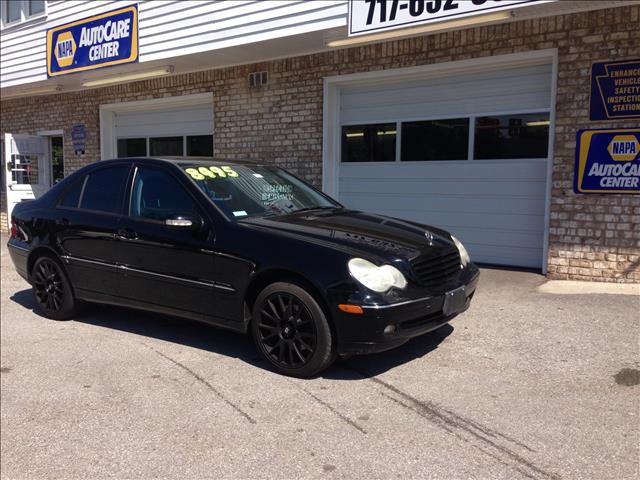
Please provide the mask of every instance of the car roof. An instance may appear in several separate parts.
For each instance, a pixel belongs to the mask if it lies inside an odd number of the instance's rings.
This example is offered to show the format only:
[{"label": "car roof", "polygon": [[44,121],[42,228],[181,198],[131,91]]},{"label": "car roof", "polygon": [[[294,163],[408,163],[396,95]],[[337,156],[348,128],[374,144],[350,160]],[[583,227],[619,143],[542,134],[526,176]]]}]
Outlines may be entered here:
[{"label": "car roof", "polygon": [[265,165],[265,163],[246,160],[218,160],[211,157],[193,157],[189,158],[181,157],[130,157],[126,158],[119,158],[103,161],[106,162],[120,162],[124,161],[133,162],[146,162],[144,161],[155,162],[160,161],[174,164],[181,167],[202,165],[204,163],[216,165],[247,165],[256,166]]}]

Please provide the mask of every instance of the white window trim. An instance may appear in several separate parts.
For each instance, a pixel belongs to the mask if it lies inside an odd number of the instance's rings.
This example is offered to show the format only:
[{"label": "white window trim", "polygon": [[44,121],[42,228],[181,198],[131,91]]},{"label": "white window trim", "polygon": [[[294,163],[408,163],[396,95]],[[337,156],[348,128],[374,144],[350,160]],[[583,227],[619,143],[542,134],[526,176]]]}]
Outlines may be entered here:
[{"label": "white window trim", "polygon": [[[548,263],[550,212],[554,150],[558,64],[558,50],[554,48],[533,51],[419,66],[325,77],[323,83],[323,127],[322,190],[334,198],[339,198],[339,168],[341,161],[340,88],[364,82],[375,82],[400,78],[411,79],[458,72],[462,70],[468,73],[493,66],[497,68],[507,66],[529,65],[544,62],[552,63],[551,86],[549,139],[548,158],[525,160],[547,162],[547,177],[545,201],[542,273],[547,274]],[[484,163],[492,160],[483,160]]]},{"label": "white window trim", "polygon": [[44,8],[43,12],[29,16],[27,15],[29,0],[13,0],[20,2],[20,19],[8,23],[6,20],[8,14],[7,5],[7,0],[1,0],[1,6],[0,25],[3,30],[16,26],[22,25],[26,23],[42,19],[46,19],[48,14],[48,2],[44,0]]}]

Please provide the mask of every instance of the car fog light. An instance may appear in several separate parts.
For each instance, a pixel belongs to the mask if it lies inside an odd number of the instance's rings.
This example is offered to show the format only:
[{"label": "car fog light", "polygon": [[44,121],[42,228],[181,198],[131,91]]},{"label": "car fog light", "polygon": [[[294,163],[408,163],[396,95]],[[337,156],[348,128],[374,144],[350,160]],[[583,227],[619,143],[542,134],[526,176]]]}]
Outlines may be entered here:
[{"label": "car fog light", "polygon": [[396,330],[396,329],[395,325],[389,325],[384,328],[384,334],[390,334],[395,332]]}]

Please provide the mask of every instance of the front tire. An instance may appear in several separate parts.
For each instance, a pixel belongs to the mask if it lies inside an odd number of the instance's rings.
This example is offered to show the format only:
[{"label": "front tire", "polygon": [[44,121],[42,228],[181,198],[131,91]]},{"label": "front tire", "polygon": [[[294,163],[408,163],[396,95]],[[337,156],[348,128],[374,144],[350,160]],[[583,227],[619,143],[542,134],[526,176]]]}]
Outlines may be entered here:
[{"label": "front tire", "polygon": [[32,272],[32,285],[35,299],[40,310],[45,317],[57,320],[66,320],[72,318],[76,312],[76,304],[70,283],[66,274],[60,262],[50,256],[46,255],[38,258],[35,263]]},{"label": "front tire", "polygon": [[251,330],[257,349],[263,357],[277,372],[293,377],[308,378],[313,376],[330,366],[335,358],[335,342],[326,315],[314,297],[298,285],[286,282],[277,282],[266,287],[258,296],[254,303]]}]

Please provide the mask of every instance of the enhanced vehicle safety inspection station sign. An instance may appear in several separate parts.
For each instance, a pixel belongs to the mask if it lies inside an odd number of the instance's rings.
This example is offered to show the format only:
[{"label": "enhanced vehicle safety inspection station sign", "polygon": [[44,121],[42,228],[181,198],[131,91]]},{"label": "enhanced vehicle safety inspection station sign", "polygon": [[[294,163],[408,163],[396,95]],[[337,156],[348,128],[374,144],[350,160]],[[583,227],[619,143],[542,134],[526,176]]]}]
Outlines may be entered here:
[{"label": "enhanced vehicle safety inspection station sign", "polygon": [[138,61],[138,10],[136,4],[55,27],[47,30],[47,75],[50,77]]},{"label": "enhanced vehicle safety inspection station sign", "polygon": [[640,128],[633,129],[606,129],[578,130],[574,179],[574,192],[586,194],[605,193],[613,193],[640,194]]},{"label": "enhanced vehicle safety inspection station sign", "polygon": [[640,119],[640,59],[609,62],[600,62],[592,64],[591,77],[590,120]]},{"label": "enhanced vehicle safety inspection station sign", "polygon": [[349,0],[349,21],[348,35],[353,36],[374,33],[403,28],[409,28],[431,23],[508,10],[534,3],[546,3],[555,0]]}]

